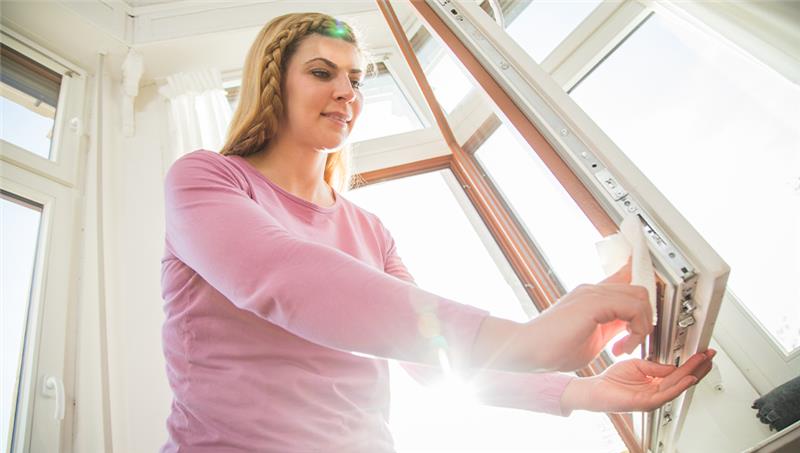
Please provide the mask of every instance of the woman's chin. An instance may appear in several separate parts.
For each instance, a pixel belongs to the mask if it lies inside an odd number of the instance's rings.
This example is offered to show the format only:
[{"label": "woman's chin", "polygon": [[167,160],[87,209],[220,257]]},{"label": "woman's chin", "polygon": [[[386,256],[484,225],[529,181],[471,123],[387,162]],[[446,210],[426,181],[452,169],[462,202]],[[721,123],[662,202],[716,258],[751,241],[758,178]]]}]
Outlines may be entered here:
[{"label": "woman's chin", "polygon": [[336,137],[328,138],[320,141],[320,149],[327,152],[335,152],[337,151],[348,143],[348,133],[344,133]]}]

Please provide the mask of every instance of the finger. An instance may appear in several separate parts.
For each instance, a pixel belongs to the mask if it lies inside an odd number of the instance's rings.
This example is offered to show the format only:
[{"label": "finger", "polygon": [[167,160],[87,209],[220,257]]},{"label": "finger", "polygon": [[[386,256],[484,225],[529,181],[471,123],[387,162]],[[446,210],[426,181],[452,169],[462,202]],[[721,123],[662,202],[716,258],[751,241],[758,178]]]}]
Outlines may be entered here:
[{"label": "finger", "polygon": [[617,320],[601,325],[602,339],[603,344],[606,344],[615,337],[621,332],[626,329],[627,323],[621,320]]},{"label": "finger", "polygon": [[625,340],[627,336],[614,343],[613,347],[612,345],[612,351],[615,356],[619,356],[623,354],[624,352],[624,346]]},{"label": "finger", "polygon": [[629,257],[625,265],[609,276],[602,280],[603,283],[607,282],[612,283],[626,283],[630,282],[631,278],[631,258]]},{"label": "finger", "polygon": [[628,354],[632,353],[640,344],[643,344],[646,338],[646,335],[636,334],[630,334],[624,341],[623,346],[623,350]]},{"label": "finger", "polygon": [[693,374],[701,364],[702,365],[707,359],[706,355],[702,353],[697,353],[692,356],[682,365],[662,381],[662,387],[668,387],[673,385],[685,377]]},{"label": "finger", "polygon": [[616,342],[614,344],[612,347],[612,353],[616,356],[623,354],[631,354],[639,345],[643,343],[646,338],[646,336],[634,334],[629,334],[631,335],[627,335]]},{"label": "finger", "polygon": [[605,279],[605,281],[613,281],[617,282],[624,283],[630,282],[632,270],[632,257],[629,257],[625,263],[616,271]]},{"label": "finger", "polygon": [[673,365],[662,364],[646,360],[637,360],[636,364],[639,369],[645,374],[649,376],[656,377],[663,377],[667,376],[676,370],[678,368]]},{"label": "finger", "polygon": [[636,334],[631,333],[616,341],[612,347],[612,352],[616,357],[624,353],[629,354],[633,352],[640,344],[643,344],[646,339],[646,335]]},{"label": "finger", "polygon": [[697,383],[697,377],[693,376],[684,376],[674,384],[652,395],[650,403],[650,407],[659,407],[676,398],[687,389],[691,386]]},{"label": "finger", "polygon": [[[604,283],[599,286],[601,290],[607,291],[606,297],[611,298],[627,298],[637,303],[641,303],[648,324],[652,326],[653,308],[650,302],[649,291],[644,286],[627,284]],[[648,332],[653,328],[648,327]]]},{"label": "finger", "polygon": [[630,285],[611,285],[607,287],[599,286],[600,298],[603,303],[597,305],[597,311],[595,315],[595,323],[603,324],[618,320],[627,321],[632,334],[647,335],[652,331],[652,317],[647,299],[642,297],[642,293]]},{"label": "finger", "polygon": [[698,378],[698,381],[702,380],[711,370],[713,366],[713,362],[709,359],[708,359],[691,374]]}]

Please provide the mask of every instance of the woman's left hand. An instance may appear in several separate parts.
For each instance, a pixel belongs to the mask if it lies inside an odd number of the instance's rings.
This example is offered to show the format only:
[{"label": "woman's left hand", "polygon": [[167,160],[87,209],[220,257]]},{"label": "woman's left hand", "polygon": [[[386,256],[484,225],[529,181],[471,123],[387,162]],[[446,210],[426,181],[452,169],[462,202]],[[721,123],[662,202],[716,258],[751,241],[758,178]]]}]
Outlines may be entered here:
[{"label": "woman's left hand", "polygon": [[563,410],[568,411],[577,409],[601,412],[615,412],[648,411],[655,409],[674,399],[691,386],[697,383],[711,370],[713,357],[717,351],[710,349],[703,353],[695,354],[679,367],[665,365],[639,359],[627,360],[615,363],[599,375],[586,378],[578,378],[569,383],[562,396],[561,402]]}]

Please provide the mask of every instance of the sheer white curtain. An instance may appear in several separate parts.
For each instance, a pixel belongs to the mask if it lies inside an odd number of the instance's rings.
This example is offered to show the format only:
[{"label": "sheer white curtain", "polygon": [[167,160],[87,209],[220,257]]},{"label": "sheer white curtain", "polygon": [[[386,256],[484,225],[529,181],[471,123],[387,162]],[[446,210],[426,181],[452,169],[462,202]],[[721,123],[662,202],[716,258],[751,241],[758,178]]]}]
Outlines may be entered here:
[{"label": "sheer white curtain", "polygon": [[169,144],[163,157],[165,170],[180,156],[197,149],[202,148],[218,152],[223,144],[232,113],[230,105],[226,98],[220,71],[214,68],[204,70],[178,73],[166,77],[167,83],[159,89],[159,93],[166,98],[169,105],[168,113],[169,119]]}]

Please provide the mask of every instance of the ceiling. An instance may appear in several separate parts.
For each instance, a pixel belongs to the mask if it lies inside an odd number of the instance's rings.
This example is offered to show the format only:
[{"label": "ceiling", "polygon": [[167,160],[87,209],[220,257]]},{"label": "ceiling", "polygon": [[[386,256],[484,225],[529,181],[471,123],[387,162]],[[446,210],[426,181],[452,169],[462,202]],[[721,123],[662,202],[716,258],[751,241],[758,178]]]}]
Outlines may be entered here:
[{"label": "ceiling", "polygon": [[[282,0],[244,1],[240,0],[215,1],[179,0],[97,0],[65,1],[59,0],[46,2],[3,1],[2,25],[64,59],[72,65],[89,73],[94,73],[100,51],[105,53],[109,71],[114,79],[120,79],[122,63],[130,48],[143,55],[144,71],[140,85],[159,82],[172,73],[215,66],[224,72],[240,69],[250,45],[258,32],[271,18],[290,12],[311,11],[323,12],[345,20],[360,32],[370,50],[393,51],[395,44],[383,17],[373,0],[328,1]],[[414,13],[404,2],[393,2],[399,19],[408,29],[416,20]]]}]

